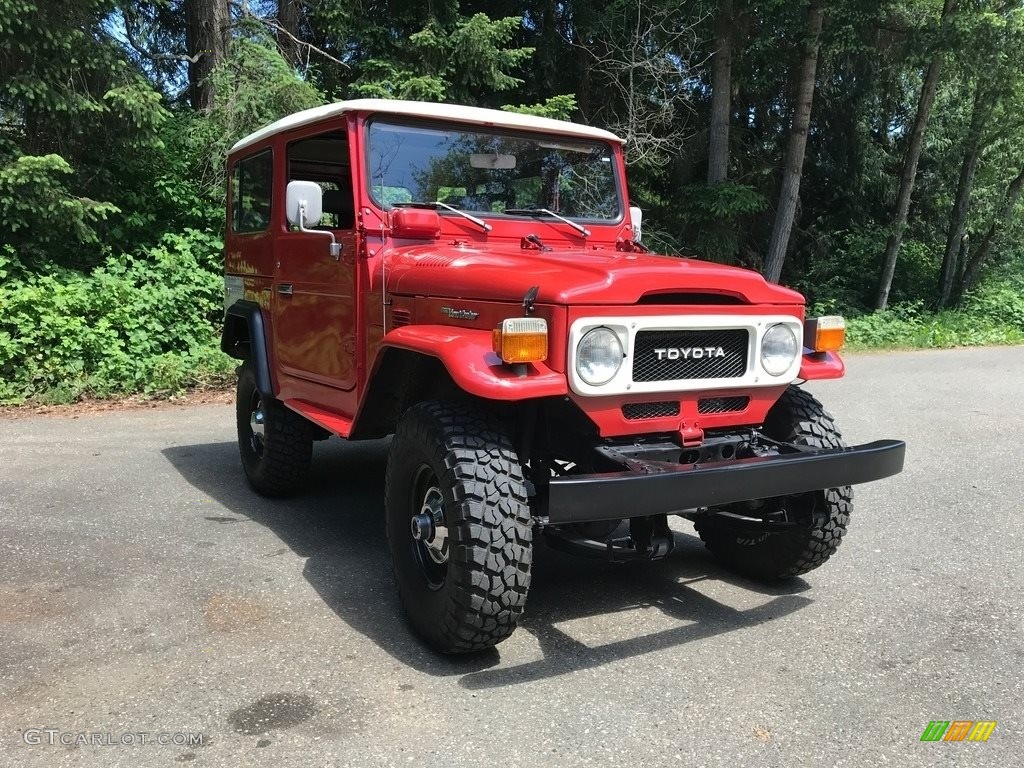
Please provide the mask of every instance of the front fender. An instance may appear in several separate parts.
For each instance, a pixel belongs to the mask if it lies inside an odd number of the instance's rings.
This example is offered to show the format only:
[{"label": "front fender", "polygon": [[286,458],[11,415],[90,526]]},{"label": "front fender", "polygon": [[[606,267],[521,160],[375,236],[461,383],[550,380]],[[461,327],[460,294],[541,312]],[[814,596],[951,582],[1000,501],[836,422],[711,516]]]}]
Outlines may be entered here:
[{"label": "front fender", "polygon": [[492,349],[491,332],[484,330],[437,325],[416,325],[396,328],[383,337],[380,358],[387,347],[407,350],[439,359],[457,386],[468,394],[489,400],[512,401],[566,395],[568,390],[565,376],[552,370],[542,362],[526,364],[526,375],[521,375],[504,364]]},{"label": "front fender", "polygon": [[836,379],[844,377],[845,372],[845,364],[839,354],[832,352],[824,352],[820,353],[808,352],[803,355],[798,376],[805,381],[816,380]]}]

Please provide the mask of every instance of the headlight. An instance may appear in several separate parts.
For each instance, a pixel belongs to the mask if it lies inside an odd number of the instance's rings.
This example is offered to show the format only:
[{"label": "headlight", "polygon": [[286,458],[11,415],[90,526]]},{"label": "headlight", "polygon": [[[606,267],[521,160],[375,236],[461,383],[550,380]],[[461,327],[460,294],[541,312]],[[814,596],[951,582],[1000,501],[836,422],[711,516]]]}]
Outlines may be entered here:
[{"label": "headlight", "polygon": [[765,333],[762,339],[761,350],[761,363],[766,372],[773,376],[780,376],[789,369],[800,352],[800,346],[795,334],[789,326],[782,324],[777,324],[770,327]]},{"label": "headlight", "polygon": [[576,371],[583,381],[592,386],[599,386],[607,383],[615,376],[623,362],[623,350],[617,334],[605,327],[599,327],[591,330],[584,335],[577,348]]}]

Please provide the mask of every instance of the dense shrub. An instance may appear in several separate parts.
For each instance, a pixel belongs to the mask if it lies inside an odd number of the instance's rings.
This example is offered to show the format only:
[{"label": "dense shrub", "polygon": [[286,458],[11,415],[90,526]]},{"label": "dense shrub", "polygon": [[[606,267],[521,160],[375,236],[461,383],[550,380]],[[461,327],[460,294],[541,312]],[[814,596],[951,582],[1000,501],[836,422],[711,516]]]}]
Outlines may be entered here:
[{"label": "dense shrub", "polygon": [[1024,343],[1024,278],[1006,278],[988,282],[965,299],[963,309],[938,312],[927,312],[922,302],[908,303],[897,305],[887,310],[852,318],[848,322],[848,344],[852,349],[889,348],[948,347]]},{"label": "dense shrub", "polygon": [[90,275],[67,270],[36,274],[21,270],[10,246],[0,252],[0,402],[16,402],[32,396],[42,400],[69,401],[85,395],[103,396],[134,391],[165,394],[222,377],[234,364],[217,349],[217,331],[222,315],[222,280],[218,269],[221,242],[211,235],[190,229],[179,234],[166,234],[158,245],[137,256],[111,257]]}]

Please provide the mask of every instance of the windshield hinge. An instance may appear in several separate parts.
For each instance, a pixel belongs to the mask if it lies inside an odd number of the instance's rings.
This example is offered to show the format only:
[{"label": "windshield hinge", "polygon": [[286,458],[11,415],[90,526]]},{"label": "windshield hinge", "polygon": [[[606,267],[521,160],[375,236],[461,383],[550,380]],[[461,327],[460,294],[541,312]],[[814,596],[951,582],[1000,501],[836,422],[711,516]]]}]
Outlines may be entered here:
[{"label": "windshield hinge", "polygon": [[531,233],[521,238],[521,248],[524,250],[536,250],[544,252],[552,251],[551,247],[545,245],[539,236]]}]

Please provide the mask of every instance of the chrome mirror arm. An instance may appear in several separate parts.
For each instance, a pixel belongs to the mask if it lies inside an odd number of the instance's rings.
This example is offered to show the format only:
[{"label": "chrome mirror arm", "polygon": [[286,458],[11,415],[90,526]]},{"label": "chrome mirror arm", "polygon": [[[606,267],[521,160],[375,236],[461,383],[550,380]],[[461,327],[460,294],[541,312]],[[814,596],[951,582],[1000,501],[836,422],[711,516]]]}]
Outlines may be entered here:
[{"label": "chrome mirror arm", "polygon": [[332,232],[327,231],[310,229],[305,226],[306,216],[306,208],[307,204],[306,200],[300,200],[299,207],[298,228],[300,232],[316,235],[325,236],[330,239],[330,254],[336,262],[340,258],[342,247],[336,240]]}]

